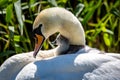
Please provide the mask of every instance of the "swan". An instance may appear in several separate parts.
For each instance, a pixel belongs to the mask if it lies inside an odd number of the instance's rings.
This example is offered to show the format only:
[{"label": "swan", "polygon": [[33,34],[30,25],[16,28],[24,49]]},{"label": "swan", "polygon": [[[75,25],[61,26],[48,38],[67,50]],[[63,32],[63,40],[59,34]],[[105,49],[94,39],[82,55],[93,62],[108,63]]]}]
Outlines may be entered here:
[{"label": "swan", "polygon": [[[105,53],[100,51],[96,49],[91,48],[85,44],[85,36],[83,28],[81,24],[75,16],[70,12],[62,8],[56,7],[55,8],[51,8],[43,10],[36,18],[33,25],[33,31],[36,42],[34,52],[32,52],[28,53],[24,55],[25,54],[16,55],[10,58],[4,62],[0,68],[0,80],[102,80],[120,80],[120,75],[119,77],[120,71],[120,54],[110,53]],[[60,34],[60,35],[57,40],[58,40],[58,45],[55,49],[49,50],[44,51],[40,50],[44,41],[45,40],[50,36],[57,32],[61,33]],[[71,46],[77,47],[78,49],[72,52],[71,51]],[[17,64],[22,65],[22,67],[16,66],[16,67],[13,65]],[[66,55],[60,55],[63,53],[69,53]],[[16,62],[16,56],[20,57]],[[44,59],[40,59],[42,55]],[[7,74],[8,70],[10,73]],[[9,61],[11,60],[11,64]],[[23,60],[23,61],[20,60],[24,59]],[[13,60],[14,63],[12,63]],[[32,54],[32,53],[33,53],[33,57]]]},{"label": "swan", "polygon": [[34,57],[36,56],[44,41],[46,39],[53,34],[57,32],[58,32],[63,36],[69,40],[69,44],[72,45],[85,46],[85,36],[83,28],[81,24],[77,18],[70,12],[65,9],[57,7],[53,8],[46,9],[42,11],[41,12],[36,18],[33,24],[33,31],[34,37],[36,41],[34,52]]},{"label": "swan", "polygon": [[[43,55],[41,58],[41,53],[46,55],[44,55],[44,58],[55,56],[55,55],[52,54],[56,52],[56,49],[60,48],[61,50],[61,47],[64,51],[64,49],[68,49],[69,44],[68,43],[68,39],[67,41],[65,37],[65,40],[63,36],[59,36],[58,38],[57,36],[56,43],[58,45],[59,45],[61,46],[54,49],[45,51],[40,50],[42,51],[39,51],[37,56],[36,57],[35,59],[33,56],[33,51],[31,52],[24,53],[15,55],[7,59],[0,67],[0,80],[15,80],[16,77],[23,68],[28,64],[32,62],[39,61],[37,60],[41,60],[43,59]],[[90,51],[101,52],[96,49],[93,49],[87,46],[83,49],[79,50],[78,54],[79,53],[81,53],[87,51],[85,52],[89,52],[93,53]]]},{"label": "swan", "polygon": [[[79,46],[79,50],[75,52],[72,52],[72,54],[62,55],[48,59],[43,60],[39,60],[31,63],[25,66],[19,73],[16,77],[16,80],[60,80],[104,80],[120,80],[120,75],[119,77],[120,69],[120,64],[119,66],[120,60],[120,54],[108,53],[107,54],[96,49],[91,48],[85,45],[85,36],[83,28],[81,24],[75,16],[70,12],[62,8],[56,7],[55,8],[51,8],[43,10],[36,18],[34,22],[33,27],[34,36],[36,40],[36,43],[34,53],[34,57],[36,57],[37,53],[41,52],[39,51],[45,39],[46,39],[53,34],[57,32],[59,32],[63,37],[58,39],[59,40],[60,39],[60,41],[63,40],[64,46],[61,46],[66,49],[60,48],[59,48],[55,50],[60,52],[59,53],[57,52],[54,54],[57,55],[62,54],[64,52],[69,51],[69,47],[72,45],[75,46]],[[68,45],[67,48],[63,47],[67,44]],[[44,57],[49,54],[44,53]],[[41,56],[43,54],[38,54],[39,57],[39,55]],[[54,53],[55,52],[51,53],[50,54],[50,55]],[[81,48],[82,46],[82,50]]]}]

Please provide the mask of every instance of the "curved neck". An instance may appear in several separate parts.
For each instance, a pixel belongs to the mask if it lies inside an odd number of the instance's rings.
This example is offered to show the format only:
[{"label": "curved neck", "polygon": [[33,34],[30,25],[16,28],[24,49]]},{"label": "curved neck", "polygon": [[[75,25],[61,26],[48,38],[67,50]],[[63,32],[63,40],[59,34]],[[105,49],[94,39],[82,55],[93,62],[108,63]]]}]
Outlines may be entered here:
[{"label": "curved neck", "polygon": [[59,35],[57,39],[56,40],[56,41],[58,45],[58,47],[56,47],[56,51],[57,55],[68,54],[70,54],[75,53],[86,46],[82,45],[72,45],[70,44],[68,39],[61,35]]},{"label": "curved neck", "polygon": [[61,55],[65,53],[69,48],[69,40],[63,36],[62,35],[58,35],[55,41],[56,41],[57,46],[58,45],[55,49],[56,49],[56,52],[54,52],[58,54],[56,55]]},{"label": "curved neck", "polygon": [[60,26],[59,30],[60,34],[67,38],[68,39],[70,44],[73,45],[85,45],[85,35],[84,30],[80,22],[75,18],[76,19],[75,22],[65,21],[65,24],[64,21],[62,26]]}]

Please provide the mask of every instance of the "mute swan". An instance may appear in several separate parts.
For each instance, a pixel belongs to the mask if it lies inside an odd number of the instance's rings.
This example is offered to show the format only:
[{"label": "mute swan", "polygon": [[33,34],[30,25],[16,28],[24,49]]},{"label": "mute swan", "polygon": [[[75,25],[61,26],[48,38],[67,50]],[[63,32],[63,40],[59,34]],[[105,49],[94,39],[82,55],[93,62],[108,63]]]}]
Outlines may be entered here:
[{"label": "mute swan", "polygon": [[34,53],[34,57],[36,56],[44,41],[46,39],[53,34],[57,32],[60,32],[60,34],[69,40],[70,45],[74,45],[85,46],[85,36],[83,28],[81,24],[77,18],[70,12],[62,8],[56,7],[54,8],[52,8],[46,9],[42,11],[41,12],[36,18],[33,24],[33,28],[34,36],[36,40],[36,43]]},{"label": "mute swan", "polygon": [[[54,53],[54,51],[57,51],[53,49],[54,50],[41,51],[40,50],[38,54],[35,59],[34,57],[33,59],[33,54],[32,53],[34,52],[30,52],[19,54],[18,54],[7,59],[0,67],[0,80],[15,80],[15,79],[19,72],[21,72],[22,68],[25,68],[23,67],[30,63],[33,62],[44,59],[41,57],[41,52],[43,54],[48,53],[48,56],[44,55],[47,57],[53,56],[55,55],[50,55]],[[99,53],[101,52],[96,49],[93,49],[87,46],[85,48],[78,51],[78,53],[83,53],[84,52],[91,53],[94,52]],[[64,43],[67,45],[65,46],[69,46],[64,42],[66,42],[63,38],[61,42],[61,38],[60,38],[56,40],[58,40],[58,45],[60,44],[62,47],[64,47],[63,44],[61,44],[59,43]],[[117,57],[119,56],[114,56],[116,57]],[[111,55],[113,56],[115,55]]]},{"label": "mute swan", "polygon": [[[43,10],[36,18],[34,23],[33,26],[33,30],[37,42],[35,48],[34,57],[36,56],[40,48],[45,39],[49,38],[48,37],[56,32],[60,32],[61,35],[65,38],[69,40],[69,45],[79,46],[83,46],[83,48],[76,52],[73,52],[73,54],[63,55],[55,57],[51,59],[36,61],[29,64],[24,67],[17,76],[16,79],[17,80],[27,80],[25,79],[32,80],[102,80],[118,80],[120,79],[119,75],[120,71],[120,65],[119,67],[120,59],[120,55],[118,54],[105,54],[107,53],[101,54],[97,54],[100,53],[101,53],[101,51],[94,49],[91,48],[85,45],[85,38],[84,31],[81,24],[78,20],[73,14],[66,10],[62,8],[57,8],[59,7],[55,8],[51,8]],[[62,52],[60,49],[59,54],[55,53],[58,55],[63,53]],[[69,50],[69,47],[68,47],[64,50],[65,52],[67,48]],[[44,55],[46,56],[46,52]],[[66,40],[62,41],[64,42]]]},{"label": "mute swan", "polygon": [[[17,65],[18,70],[15,69],[17,72],[18,73],[13,76],[12,73],[9,75],[15,77],[14,78],[10,78],[7,74],[4,78],[1,78],[1,74],[4,75],[6,74],[9,67],[7,66],[6,73],[5,71],[4,73],[5,69],[3,71],[4,66],[1,68],[0,66],[0,80],[46,80],[120,80],[120,75],[119,77],[120,71],[120,55],[118,54],[108,54],[110,53],[98,54],[102,52],[101,51],[89,47],[85,45],[85,38],[84,31],[81,24],[78,20],[73,14],[66,10],[62,8],[57,8],[59,7],[55,8],[50,8],[42,11],[37,17],[33,25],[34,32],[36,39],[37,42],[35,46],[34,57],[37,57],[38,59],[33,58],[33,60],[32,60],[20,68]],[[56,32],[60,32],[60,33],[63,37],[62,38],[66,39],[62,41],[62,47],[58,47],[54,49],[46,51],[38,50],[40,49],[43,42],[46,39],[51,35],[55,33]],[[67,48],[69,52],[69,46],[63,43],[67,41],[66,40],[67,38],[69,41],[69,45],[79,46],[83,46],[84,47],[76,52],[73,52],[73,54],[63,55],[47,59],[39,60],[40,56],[44,53],[45,54],[43,57],[49,54],[51,55],[56,49],[59,52],[55,53],[55,56],[61,54],[65,51],[65,53]],[[24,59],[23,63],[22,64],[26,63]],[[9,70],[12,72],[14,73],[14,71],[13,70]],[[13,69],[14,67],[14,64],[13,67],[9,69]],[[4,62],[3,65],[6,65]],[[66,48],[65,49],[65,50],[62,49]],[[48,53],[48,54],[45,53],[49,52]],[[9,64],[10,63],[6,64],[9,65]],[[17,61],[15,61],[16,62],[17,64]],[[12,64],[10,64],[11,65],[12,67]]]}]

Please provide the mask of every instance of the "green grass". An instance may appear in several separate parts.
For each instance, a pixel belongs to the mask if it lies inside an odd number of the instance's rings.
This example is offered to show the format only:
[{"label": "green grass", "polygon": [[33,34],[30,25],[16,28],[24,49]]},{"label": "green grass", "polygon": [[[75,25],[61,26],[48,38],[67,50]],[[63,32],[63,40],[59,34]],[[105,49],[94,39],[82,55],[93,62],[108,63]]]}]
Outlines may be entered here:
[{"label": "green grass", "polygon": [[[0,65],[5,60],[11,56],[19,53],[31,51],[34,49],[34,40],[32,36],[32,25],[34,21],[35,18],[40,11],[46,8],[53,7],[57,6],[65,8],[71,11],[81,22],[85,30],[87,45],[94,47],[107,52],[120,52],[120,1],[118,0],[90,0],[92,1],[86,0],[41,0],[43,1],[35,0],[29,0],[29,2],[25,1],[17,0],[0,0]],[[44,44],[43,49],[49,49],[52,47],[48,41],[47,40]]]}]

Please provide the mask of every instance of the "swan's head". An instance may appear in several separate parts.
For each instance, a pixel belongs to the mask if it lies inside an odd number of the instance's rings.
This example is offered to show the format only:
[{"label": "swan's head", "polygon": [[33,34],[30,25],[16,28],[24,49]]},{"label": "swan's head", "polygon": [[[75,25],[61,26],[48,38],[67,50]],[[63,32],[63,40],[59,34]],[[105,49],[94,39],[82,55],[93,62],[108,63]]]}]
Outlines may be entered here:
[{"label": "swan's head", "polygon": [[46,9],[42,11],[41,11],[37,17],[36,18],[34,22],[33,27],[34,36],[36,40],[34,55],[34,57],[36,56],[44,41],[46,39],[53,34],[57,32],[58,32],[63,36],[68,39],[71,45],[85,45],[85,38],[84,31],[81,24],[77,18],[70,12],[62,8],[55,7],[53,8]]}]

